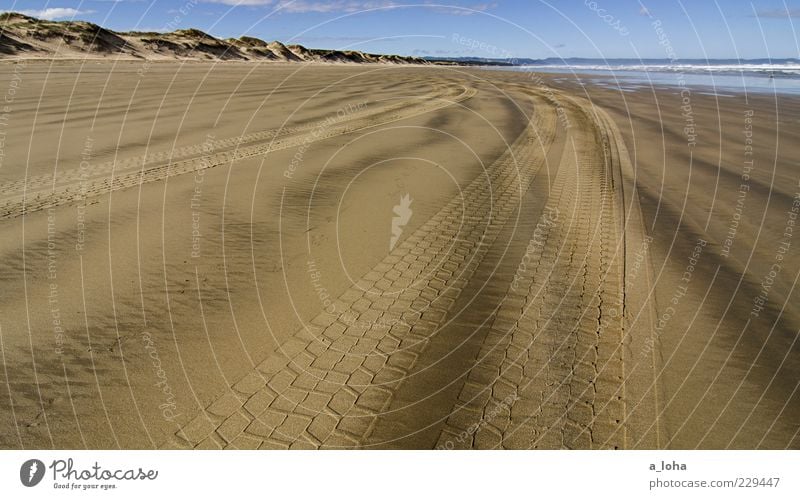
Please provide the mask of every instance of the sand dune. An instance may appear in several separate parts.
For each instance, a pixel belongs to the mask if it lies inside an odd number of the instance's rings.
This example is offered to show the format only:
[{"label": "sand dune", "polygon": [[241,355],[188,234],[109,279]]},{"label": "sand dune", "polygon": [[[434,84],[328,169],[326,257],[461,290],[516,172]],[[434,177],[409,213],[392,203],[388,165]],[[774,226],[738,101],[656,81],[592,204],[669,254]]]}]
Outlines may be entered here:
[{"label": "sand dune", "polygon": [[267,42],[254,37],[244,36],[239,38],[219,39],[198,29],[180,29],[168,32],[115,32],[85,21],[47,21],[12,12],[0,13],[0,57],[62,59],[102,58],[162,60],[193,60],[303,62],[408,64],[429,64],[423,59],[405,56],[370,54],[352,50],[343,51],[335,50],[309,49],[299,45],[286,46],[279,41]]},{"label": "sand dune", "polygon": [[[791,161],[797,127],[775,126],[798,120],[797,100],[781,96],[780,114],[764,96],[720,108],[711,95],[692,97],[701,137],[696,148],[687,148],[679,97],[667,91],[622,93],[511,73],[431,67],[147,63],[124,61],[9,64],[0,86],[16,89],[4,130],[0,215],[3,380],[11,403],[0,406],[1,447],[178,448],[797,448],[800,410],[797,395],[797,309],[791,297],[800,262],[788,252],[758,317],[748,316],[780,245],[798,188]],[[758,167],[750,175],[747,206],[731,245],[724,243],[735,215],[746,109],[755,109]],[[307,59],[307,51],[240,38],[236,50]]]}]

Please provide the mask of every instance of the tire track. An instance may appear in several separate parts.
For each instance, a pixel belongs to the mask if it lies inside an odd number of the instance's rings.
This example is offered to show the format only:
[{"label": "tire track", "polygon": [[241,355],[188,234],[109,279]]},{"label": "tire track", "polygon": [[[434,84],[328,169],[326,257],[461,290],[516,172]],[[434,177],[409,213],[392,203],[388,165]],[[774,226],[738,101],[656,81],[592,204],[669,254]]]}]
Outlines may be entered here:
[{"label": "tire track", "polygon": [[591,106],[567,99],[560,102],[569,113],[572,126],[546,211],[558,214],[558,223],[540,223],[520,267],[520,279],[510,285],[473,368],[469,371],[457,404],[441,432],[437,448],[519,449],[538,448],[625,448],[625,401],[623,357],[624,327],[623,321],[624,269],[621,240],[622,232],[619,187],[613,171],[615,166],[609,147],[609,137],[588,110]]},{"label": "tire track", "polygon": [[[562,123],[557,123],[556,115],[552,114],[552,127],[556,132],[553,137],[543,137],[540,145],[543,167],[538,170],[512,216],[513,223],[506,224],[476,271],[472,279],[456,300],[449,319],[439,330],[396,395],[388,413],[380,419],[369,441],[369,445],[382,448],[415,449],[435,448],[442,424],[450,414],[462,387],[464,374],[472,367],[501,301],[506,298],[509,284],[515,280],[519,262],[525,255],[528,241],[536,232],[539,214],[543,213],[551,183],[556,176],[564,149],[566,130]],[[550,107],[546,99],[536,96],[540,106]]]},{"label": "tire track", "polygon": [[663,364],[660,354],[660,343],[655,331],[657,313],[653,293],[655,279],[646,240],[647,235],[636,186],[636,176],[622,135],[614,122],[605,110],[594,106],[596,118],[607,139],[616,187],[618,211],[624,215],[618,217],[619,229],[624,232],[624,365],[624,389],[626,401],[626,412],[624,421],[626,433],[626,448],[641,449],[661,449],[665,442],[659,395],[663,393],[658,374]]},{"label": "tire track", "polygon": [[540,140],[552,142],[556,116],[551,106],[544,106],[511,148],[442,209],[405,240],[380,263],[335,302],[335,313],[323,312],[281,346],[278,353],[273,354],[190,421],[164,447],[235,448],[349,448],[365,446],[377,422],[389,406],[393,396],[450,313],[454,303],[472,277],[501,230],[508,221],[544,160]]},{"label": "tire track", "polygon": [[44,209],[96,197],[110,192],[222,165],[279,150],[287,149],[424,114],[471,98],[477,91],[473,88],[460,86],[448,88],[410,101],[405,100],[378,108],[350,114],[342,119],[276,130],[266,130],[238,137],[217,140],[185,147],[169,152],[160,152],[141,157],[103,163],[90,168],[65,170],[55,179],[50,175],[41,175],[25,180],[0,184],[0,195],[5,201],[0,208],[0,220],[12,218]]}]

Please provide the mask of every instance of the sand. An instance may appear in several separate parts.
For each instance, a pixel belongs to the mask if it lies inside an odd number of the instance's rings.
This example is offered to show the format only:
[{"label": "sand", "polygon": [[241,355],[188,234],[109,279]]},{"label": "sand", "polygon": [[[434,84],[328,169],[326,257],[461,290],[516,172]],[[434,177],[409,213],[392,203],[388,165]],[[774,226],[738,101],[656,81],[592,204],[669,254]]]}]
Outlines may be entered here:
[{"label": "sand", "polygon": [[[669,89],[622,92],[525,74],[455,68],[233,63],[33,62],[6,66],[0,85],[11,96],[3,117],[0,217],[0,335],[7,395],[0,407],[0,448],[727,448],[797,448],[800,444],[796,300],[790,298],[800,263],[786,230],[799,186],[796,168],[797,97],[690,95],[697,145],[688,147],[681,97]],[[766,275],[771,281],[762,308],[752,312]],[[752,119],[752,144],[745,143],[746,116]],[[749,185],[744,202],[736,212],[741,183]],[[742,181],[744,160],[752,157],[755,166]]]}]

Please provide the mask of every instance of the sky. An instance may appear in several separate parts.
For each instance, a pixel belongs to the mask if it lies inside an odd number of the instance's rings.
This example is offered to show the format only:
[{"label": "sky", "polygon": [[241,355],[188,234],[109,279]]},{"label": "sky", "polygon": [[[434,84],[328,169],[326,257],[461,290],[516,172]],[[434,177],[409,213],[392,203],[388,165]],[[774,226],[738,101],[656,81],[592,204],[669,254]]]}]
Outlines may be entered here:
[{"label": "sky", "polygon": [[570,57],[605,58],[800,58],[800,2],[786,0],[376,0],[0,0],[0,11],[15,11],[53,20],[87,20],[114,30],[169,31],[193,27],[223,38],[245,35],[320,48],[361,50],[366,52],[445,57],[527,58]]}]

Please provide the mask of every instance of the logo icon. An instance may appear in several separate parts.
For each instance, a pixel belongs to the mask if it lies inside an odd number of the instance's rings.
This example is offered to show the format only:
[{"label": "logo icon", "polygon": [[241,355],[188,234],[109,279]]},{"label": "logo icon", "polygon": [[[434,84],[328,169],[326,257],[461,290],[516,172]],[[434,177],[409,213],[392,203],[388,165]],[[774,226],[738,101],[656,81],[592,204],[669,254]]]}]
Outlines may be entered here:
[{"label": "logo icon", "polygon": [[394,249],[403,231],[402,229],[409,221],[413,213],[410,206],[413,201],[408,193],[400,198],[400,203],[394,206],[393,211],[396,216],[392,218],[392,234],[389,247],[390,251]]},{"label": "logo icon", "polygon": [[45,466],[43,462],[37,459],[30,459],[22,464],[20,471],[20,479],[23,485],[27,487],[33,487],[39,484],[43,478],[45,473]]}]

